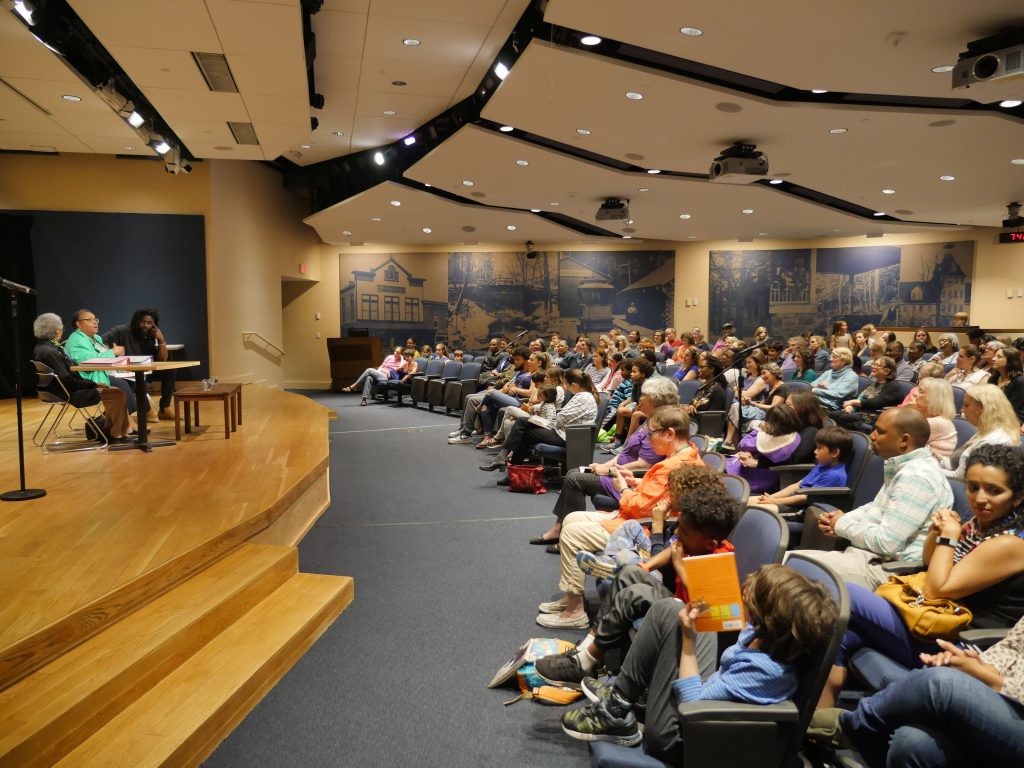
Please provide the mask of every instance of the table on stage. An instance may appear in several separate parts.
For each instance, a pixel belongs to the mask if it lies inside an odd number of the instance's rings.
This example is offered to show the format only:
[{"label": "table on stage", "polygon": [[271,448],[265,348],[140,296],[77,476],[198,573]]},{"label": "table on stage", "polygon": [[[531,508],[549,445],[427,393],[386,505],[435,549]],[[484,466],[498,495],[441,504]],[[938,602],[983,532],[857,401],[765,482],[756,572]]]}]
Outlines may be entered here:
[{"label": "table on stage", "polygon": [[149,372],[200,366],[200,361],[156,361],[151,363],[120,365],[76,365],[71,367],[71,371],[84,372],[133,372],[135,376],[135,390],[137,405],[138,437],[133,442],[110,445],[109,450],[139,449],[149,453],[155,447],[174,445],[175,441],[168,440],[152,442],[148,439],[149,435],[147,421],[148,406],[145,374]]}]

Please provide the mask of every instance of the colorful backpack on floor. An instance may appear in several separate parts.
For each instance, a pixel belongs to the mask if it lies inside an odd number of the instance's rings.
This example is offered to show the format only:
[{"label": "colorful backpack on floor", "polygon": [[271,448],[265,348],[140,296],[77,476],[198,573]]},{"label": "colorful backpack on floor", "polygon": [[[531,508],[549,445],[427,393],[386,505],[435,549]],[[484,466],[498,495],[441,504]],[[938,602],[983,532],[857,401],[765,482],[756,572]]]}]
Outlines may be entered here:
[{"label": "colorful backpack on floor", "polygon": [[504,703],[507,706],[523,699],[533,699],[541,703],[560,705],[570,704],[582,696],[581,692],[573,689],[551,685],[545,681],[536,673],[534,663],[537,659],[549,655],[563,653],[576,648],[573,643],[553,638],[534,638],[523,644],[509,660],[498,671],[487,686],[493,688],[508,682],[514,677],[521,692],[518,696]]}]

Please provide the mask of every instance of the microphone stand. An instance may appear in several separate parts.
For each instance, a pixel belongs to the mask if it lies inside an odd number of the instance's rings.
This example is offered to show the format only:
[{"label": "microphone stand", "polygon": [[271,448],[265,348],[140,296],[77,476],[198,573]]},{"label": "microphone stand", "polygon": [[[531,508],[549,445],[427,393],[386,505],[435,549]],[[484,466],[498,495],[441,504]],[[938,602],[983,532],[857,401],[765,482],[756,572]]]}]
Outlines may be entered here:
[{"label": "microphone stand", "polygon": [[34,290],[8,280],[2,280],[2,287],[10,292],[11,300],[11,315],[14,338],[16,407],[18,438],[20,481],[20,488],[2,493],[0,497],[3,501],[22,501],[40,498],[46,495],[46,490],[38,488],[26,488],[23,437],[22,391],[20,340],[20,333],[17,322],[18,314],[18,292],[35,293]]},{"label": "microphone stand", "polygon": [[[742,439],[744,418],[742,411],[742,395],[744,383],[744,368],[742,364],[751,353],[766,346],[766,342],[762,342],[751,346],[734,354],[734,361],[732,367],[737,369],[737,383],[738,393],[734,400],[737,404],[738,410],[738,417],[737,442]],[[708,384],[720,379],[724,380],[725,374],[732,368],[723,368],[722,372],[709,379]],[[726,423],[728,423],[728,412],[726,412]]]}]

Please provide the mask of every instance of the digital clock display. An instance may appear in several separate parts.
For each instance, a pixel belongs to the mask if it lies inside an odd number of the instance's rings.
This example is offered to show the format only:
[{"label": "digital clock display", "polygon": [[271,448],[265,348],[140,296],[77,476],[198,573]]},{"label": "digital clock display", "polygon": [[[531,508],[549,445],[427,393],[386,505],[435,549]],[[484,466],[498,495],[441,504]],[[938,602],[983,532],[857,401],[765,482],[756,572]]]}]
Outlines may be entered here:
[{"label": "digital clock display", "polygon": [[1003,232],[999,234],[999,243],[1024,243],[1024,232]]}]

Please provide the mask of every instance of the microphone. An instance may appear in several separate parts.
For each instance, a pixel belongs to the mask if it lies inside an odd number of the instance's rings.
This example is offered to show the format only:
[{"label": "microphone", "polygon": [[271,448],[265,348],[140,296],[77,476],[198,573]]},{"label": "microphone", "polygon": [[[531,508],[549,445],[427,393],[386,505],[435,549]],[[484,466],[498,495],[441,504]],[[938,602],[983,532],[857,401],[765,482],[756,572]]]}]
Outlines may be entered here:
[{"label": "microphone", "polygon": [[509,342],[509,346],[512,346],[528,332],[528,329],[524,329]]},{"label": "microphone", "polygon": [[27,286],[6,279],[0,278],[0,282],[3,288],[9,290],[29,294],[37,294],[36,290]]}]

